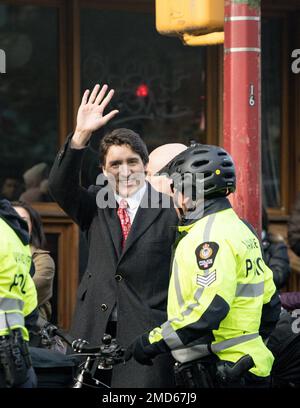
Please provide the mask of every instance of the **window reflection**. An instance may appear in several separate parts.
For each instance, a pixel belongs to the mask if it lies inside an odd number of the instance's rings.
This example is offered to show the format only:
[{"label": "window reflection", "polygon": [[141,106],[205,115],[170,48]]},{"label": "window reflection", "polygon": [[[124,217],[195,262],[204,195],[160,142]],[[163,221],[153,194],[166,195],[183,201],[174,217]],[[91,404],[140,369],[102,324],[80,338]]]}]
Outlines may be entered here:
[{"label": "window reflection", "polygon": [[[40,194],[28,194],[29,201],[50,201],[47,191],[47,169],[53,161],[57,149],[58,123],[58,14],[57,8],[30,6],[20,6],[0,5],[0,43],[6,54],[6,74],[1,75],[0,90],[0,138],[1,142],[0,159],[0,194],[16,200],[28,187],[25,183],[30,179],[30,188],[41,188]],[[39,171],[42,165],[44,174],[40,181],[42,185],[36,184],[41,175]],[[16,188],[8,187],[13,182]]]},{"label": "window reflection", "polygon": [[[112,122],[111,127],[127,127],[136,131],[143,137],[150,151],[161,144],[171,142],[189,143],[190,138],[204,142],[206,127],[205,107],[206,103],[206,77],[205,73],[206,49],[202,47],[185,47],[178,38],[165,37],[157,33],[155,26],[155,16],[149,13],[85,9],[81,9],[81,60],[82,90],[90,88],[96,83],[107,83],[117,91],[109,108],[118,108],[120,112]],[[94,183],[97,172],[98,158],[98,142],[107,128],[95,134],[92,140],[92,151],[87,153],[82,178],[83,183],[89,184]]]},{"label": "window reflection", "polygon": [[281,159],[280,154],[281,132],[282,121],[281,114],[281,103],[282,93],[281,70],[282,40],[281,42],[282,24],[281,19],[262,19],[262,162],[263,190],[265,205],[269,207],[279,208],[281,204],[280,187],[280,163]]}]

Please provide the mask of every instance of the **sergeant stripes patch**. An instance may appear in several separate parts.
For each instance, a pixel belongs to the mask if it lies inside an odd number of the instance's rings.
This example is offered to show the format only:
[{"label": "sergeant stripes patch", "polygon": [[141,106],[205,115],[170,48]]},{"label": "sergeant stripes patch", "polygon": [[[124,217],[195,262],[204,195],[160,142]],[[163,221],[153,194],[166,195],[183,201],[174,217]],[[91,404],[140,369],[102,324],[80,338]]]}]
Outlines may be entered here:
[{"label": "sergeant stripes patch", "polygon": [[205,287],[210,286],[215,280],[216,282],[216,270],[213,271],[206,275],[205,276],[197,274],[197,279],[196,281],[197,285],[200,285]]}]

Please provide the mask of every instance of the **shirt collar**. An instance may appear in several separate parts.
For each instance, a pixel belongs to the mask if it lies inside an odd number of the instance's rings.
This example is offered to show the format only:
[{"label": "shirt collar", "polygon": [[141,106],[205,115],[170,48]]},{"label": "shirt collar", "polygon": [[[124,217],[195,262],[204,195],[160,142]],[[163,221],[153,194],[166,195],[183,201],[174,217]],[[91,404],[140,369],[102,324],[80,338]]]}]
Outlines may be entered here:
[{"label": "shirt collar", "polygon": [[146,191],[147,185],[145,182],[144,185],[131,196],[129,197],[122,197],[116,193],[114,193],[117,203],[120,204],[120,202],[123,198],[128,204],[129,209],[135,209],[139,206],[144,195]]}]

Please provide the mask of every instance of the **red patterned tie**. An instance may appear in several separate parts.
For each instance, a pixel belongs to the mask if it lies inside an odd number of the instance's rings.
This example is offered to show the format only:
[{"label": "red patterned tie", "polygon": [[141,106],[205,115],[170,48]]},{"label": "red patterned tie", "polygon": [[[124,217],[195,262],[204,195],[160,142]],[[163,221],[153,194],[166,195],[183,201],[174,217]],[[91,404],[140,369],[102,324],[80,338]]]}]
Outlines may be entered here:
[{"label": "red patterned tie", "polygon": [[127,200],[122,199],[120,202],[119,207],[117,211],[118,216],[120,220],[122,231],[123,237],[122,244],[122,248],[124,248],[126,240],[128,236],[131,226],[130,218],[126,209],[127,207],[128,209],[128,203],[125,201]]}]

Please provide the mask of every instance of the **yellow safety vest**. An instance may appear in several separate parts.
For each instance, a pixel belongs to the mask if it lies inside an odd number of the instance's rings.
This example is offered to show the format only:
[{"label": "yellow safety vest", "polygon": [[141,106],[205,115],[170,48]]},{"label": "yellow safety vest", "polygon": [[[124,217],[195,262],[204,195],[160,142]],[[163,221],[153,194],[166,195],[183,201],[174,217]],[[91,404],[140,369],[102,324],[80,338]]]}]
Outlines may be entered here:
[{"label": "yellow safety vest", "polygon": [[34,283],[30,275],[31,255],[29,245],[24,245],[14,231],[4,220],[0,218],[0,335],[7,335],[10,329],[21,328],[24,340],[29,340],[29,335],[24,323],[24,317],[31,313],[37,306],[37,295]]},{"label": "yellow safety vest", "polygon": [[[230,207],[229,208],[204,217],[191,225],[179,227],[180,232],[184,231],[188,234],[179,242],[175,252],[168,296],[168,321],[150,332],[149,338],[150,344],[164,340],[171,350],[175,359],[181,362],[191,361],[214,352],[221,360],[235,362],[244,355],[250,354],[256,364],[250,371],[255,375],[265,377],[270,374],[274,358],[259,334],[259,330],[263,305],[269,302],[276,290],[272,272],[264,263],[258,239]],[[212,339],[201,344],[200,338],[208,335]]]}]

